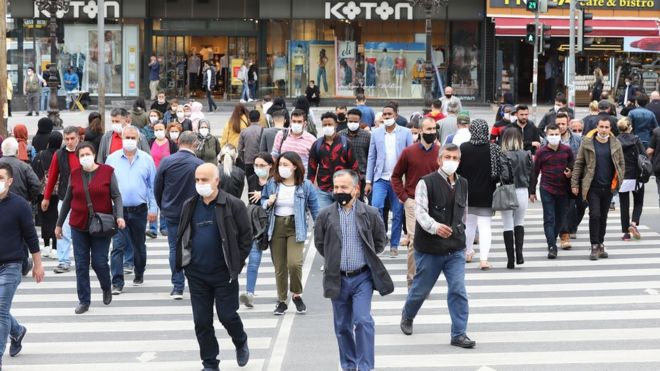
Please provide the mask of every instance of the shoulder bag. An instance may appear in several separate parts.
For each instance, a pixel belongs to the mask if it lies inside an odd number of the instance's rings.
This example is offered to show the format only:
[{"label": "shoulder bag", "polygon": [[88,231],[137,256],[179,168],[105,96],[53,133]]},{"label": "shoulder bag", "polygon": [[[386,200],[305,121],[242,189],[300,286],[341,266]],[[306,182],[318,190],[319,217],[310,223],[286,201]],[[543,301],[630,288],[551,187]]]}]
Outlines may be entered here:
[{"label": "shoulder bag", "polygon": [[94,212],[92,204],[88,186],[81,172],[83,187],[85,193],[89,216],[88,227],[88,231],[91,236],[98,237],[113,237],[117,232],[117,225],[115,217],[111,214],[97,213]]},{"label": "shoulder bag", "polygon": [[[519,208],[516,192],[515,184],[512,180],[511,184],[507,184],[501,173],[500,177],[500,181],[493,194],[492,209],[495,211],[513,210]],[[511,167],[510,159],[504,155],[501,157],[506,157],[506,161],[503,161],[502,167],[506,166],[506,170],[502,172],[506,172],[509,176],[513,174]]]}]

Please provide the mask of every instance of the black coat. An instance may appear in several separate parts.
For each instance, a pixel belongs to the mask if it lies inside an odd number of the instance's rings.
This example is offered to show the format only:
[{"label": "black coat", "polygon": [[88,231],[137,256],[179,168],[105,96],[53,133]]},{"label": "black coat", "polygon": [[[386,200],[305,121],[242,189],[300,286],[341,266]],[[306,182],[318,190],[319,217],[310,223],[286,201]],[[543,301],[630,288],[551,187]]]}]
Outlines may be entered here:
[{"label": "black coat", "polygon": [[[359,235],[364,247],[364,257],[371,272],[374,288],[383,296],[394,292],[394,285],[390,276],[377,254],[383,251],[387,242],[384,225],[378,210],[356,199],[354,206],[355,218]],[[325,259],[325,264],[323,284],[325,297],[333,299],[339,296],[341,289],[341,275],[340,270],[342,242],[338,205],[336,202],[320,211],[315,223],[314,236],[315,246],[318,251]]]},{"label": "black coat", "polygon": [[460,146],[461,158],[457,173],[468,181],[468,206],[473,207],[492,208],[493,195],[496,185],[496,180],[491,178],[491,162],[490,147],[488,144],[476,146],[469,142],[465,142]]}]

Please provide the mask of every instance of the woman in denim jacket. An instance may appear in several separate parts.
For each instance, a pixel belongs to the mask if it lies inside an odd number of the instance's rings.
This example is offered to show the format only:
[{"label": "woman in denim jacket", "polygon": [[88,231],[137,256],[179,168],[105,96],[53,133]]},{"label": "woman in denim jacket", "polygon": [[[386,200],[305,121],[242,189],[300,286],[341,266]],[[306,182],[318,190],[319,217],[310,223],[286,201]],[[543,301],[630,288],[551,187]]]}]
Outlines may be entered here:
[{"label": "woman in denim jacket", "polygon": [[261,204],[269,213],[269,222],[268,233],[271,249],[271,256],[275,270],[278,301],[274,314],[283,315],[288,308],[286,302],[288,294],[288,281],[290,280],[292,299],[296,307],[297,313],[306,313],[306,307],[301,297],[302,289],[302,274],[303,252],[309,226],[305,210],[309,210],[313,220],[317,217],[319,210],[315,191],[311,182],[304,178],[305,170],[302,160],[296,152],[284,152],[275,163],[274,177],[269,180],[262,192]]}]

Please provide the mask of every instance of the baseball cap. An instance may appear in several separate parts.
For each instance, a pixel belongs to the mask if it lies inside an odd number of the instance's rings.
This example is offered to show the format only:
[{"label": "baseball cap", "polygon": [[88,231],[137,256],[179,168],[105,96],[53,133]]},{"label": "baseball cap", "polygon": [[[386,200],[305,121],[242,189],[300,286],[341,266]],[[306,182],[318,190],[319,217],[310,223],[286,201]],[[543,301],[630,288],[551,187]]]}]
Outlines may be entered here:
[{"label": "baseball cap", "polygon": [[461,111],[457,116],[457,124],[468,125],[470,124],[470,117],[468,112],[464,111]]}]

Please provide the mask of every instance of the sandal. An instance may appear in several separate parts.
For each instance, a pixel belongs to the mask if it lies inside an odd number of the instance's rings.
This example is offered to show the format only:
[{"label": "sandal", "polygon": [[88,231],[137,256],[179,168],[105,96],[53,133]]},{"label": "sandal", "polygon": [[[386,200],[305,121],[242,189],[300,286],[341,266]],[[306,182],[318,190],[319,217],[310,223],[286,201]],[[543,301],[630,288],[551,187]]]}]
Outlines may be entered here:
[{"label": "sandal", "polygon": [[474,255],[474,252],[470,253],[466,253],[466,263],[471,263]]},{"label": "sandal", "polygon": [[480,264],[480,270],[490,270],[492,267],[493,266],[486,261],[481,261]]}]

